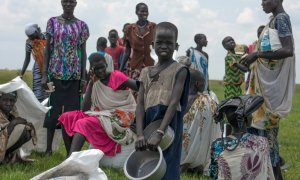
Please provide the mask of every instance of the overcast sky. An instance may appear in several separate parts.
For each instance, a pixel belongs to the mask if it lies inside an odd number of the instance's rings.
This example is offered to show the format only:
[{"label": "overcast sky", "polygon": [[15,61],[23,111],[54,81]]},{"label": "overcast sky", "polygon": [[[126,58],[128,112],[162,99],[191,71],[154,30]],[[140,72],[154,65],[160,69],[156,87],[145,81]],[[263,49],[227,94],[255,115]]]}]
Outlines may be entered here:
[{"label": "overcast sky", "polygon": [[[209,70],[210,78],[221,80],[224,74],[224,57],[226,53],[221,44],[222,39],[226,36],[230,35],[235,39],[237,43],[250,44],[256,39],[256,30],[259,25],[266,24],[269,16],[262,11],[261,4],[261,0],[157,0],[149,0],[144,1],[149,7],[149,20],[158,23],[162,21],[169,21],[174,23],[179,29],[179,36],[178,43],[180,44],[179,55],[184,55],[187,48],[195,46],[193,38],[196,33],[202,33],[206,34],[208,41],[208,45],[204,50],[208,52],[210,64]],[[43,31],[45,31],[47,21],[50,17],[60,15],[62,11],[60,0],[0,0],[0,53],[1,55],[0,68],[17,69],[21,69],[25,56],[25,43],[26,37],[24,31],[24,26],[28,23],[38,23]],[[121,30],[124,23],[128,22],[132,23],[137,20],[135,13],[135,5],[142,1],[133,0],[77,0],[78,2],[75,12],[76,17],[84,21],[88,24],[90,31],[90,37],[87,42],[87,53],[89,54],[95,51],[96,41],[98,37],[102,36],[107,37],[109,29],[117,29],[122,36]],[[300,0],[284,0],[284,8],[291,18],[296,48],[296,56],[300,57],[299,49],[300,27]],[[300,66],[299,60],[296,60],[296,69],[299,70]],[[296,80],[300,84],[300,76],[298,72]],[[33,68],[31,63],[29,69]]]}]

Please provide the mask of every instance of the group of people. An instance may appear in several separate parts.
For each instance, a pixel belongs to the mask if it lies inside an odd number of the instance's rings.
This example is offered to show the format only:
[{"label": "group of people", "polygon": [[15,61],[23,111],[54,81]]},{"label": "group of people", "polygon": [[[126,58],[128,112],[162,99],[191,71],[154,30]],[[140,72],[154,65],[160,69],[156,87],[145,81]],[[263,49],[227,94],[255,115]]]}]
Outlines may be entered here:
[{"label": "group of people", "polygon": [[[255,95],[259,95],[264,98],[264,102],[252,115],[252,120],[251,125],[247,128],[247,132],[253,135],[259,136],[267,138],[271,163],[275,179],[282,179],[280,165],[282,165],[283,161],[279,154],[278,134],[280,119],[287,116],[292,106],[292,99],[295,89],[295,64],[294,43],[291,23],[289,16],[285,11],[282,5],[282,0],[262,0],[262,7],[265,13],[272,14],[269,22],[264,26],[259,26],[257,32],[258,40],[253,43],[248,50],[249,54],[245,56],[235,53],[235,43],[232,37],[225,37],[222,43],[224,47],[228,52],[225,61],[226,67],[224,79],[225,87],[225,98],[229,98],[242,95],[243,72],[249,71],[246,84],[245,94]],[[215,151],[219,151],[216,147]],[[212,153],[217,153],[213,151]]]},{"label": "group of people", "polygon": [[[47,130],[47,144],[46,153],[51,155],[54,130],[61,127],[67,156],[76,151],[80,151],[85,141],[89,142],[93,148],[100,149],[107,156],[113,157],[122,151],[122,146],[134,143],[136,150],[156,150],[169,125],[176,134],[173,143],[163,152],[167,165],[167,169],[163,179],[180,179],[180,172],[195,170],[211,176],[212,179],[240,179],[244,178],[257,179],[282,179],[279,163],[279,150],[277,141],[279,120],[290,111],[295,82],[295,63],[292,31],[289,17],[284,11],[281,0],[263,0],[262,4],[264,12],[273,14],[273,19],[257,33],[259,38],[250,51],[241,54],[237,53],[237,46],[233,38],[229,36],[223,39],[222,44],[228,52],[225,59],[224,93],[226,100],[218,105],[218,100],[210,89],[208,67],[209,55],[202,49],[208,45],[205,34],[195,34],[194,39],[196,46],[188,49],[185,56],[179,56],[176,60],[172,58],[174,51],[178,49],[178,28],[170,22],[155,23],[148,21],[148,7],[144,2],[136,5],[137,22],[132,24],[126,23],[123,28],[124,37],[120,38],[116,29],[108,32],[109,48],[105,37],[100,37],[97,42],[97,51],[87,57],[86,44],[89,37],[88,25],[74,16],[74,10],[77,4],[76,0],[61,0],[63,14],[48,19],[46,31],[44,35],[36,24],[29,24],[24,31],[28,37],[26,44],[26,55],[21,75],[25,73],[32,53],[35,60],[33,72],[33,91],[40,102],[48,97],[48,105],[52,107],[45,117],[44,126]],[[24,129],[18,141],[12,146],[1,144],[1,158],[5,156],[32,138],[33,127],[25,120],[11,115],[17,96],[16,92],[0,93],[1,134],[9,140],[17,124],[22,124]],[[146,140],[142,130],[156,120],[162,120],[158,129]],[[281,47],[274,49],[270,39],[274,39],[271,30],[276,30]],[[249,72],[246,95],[243,95],[242,85],[245,72]],[[223,130],[224,121],[231,127],[231,133],[224,137]],[[151,49],[152,45],[158,59],[156,65],[150,55]],[[50,81],[54,84],[54,91],[46,92]],[[269,49],[265,50],[266,38],[269,38]],[[86,62],[88,58],[90,69],[86,73]],[[214,122],[221,122],[221,127]],[[245,166],[246,162],[252,166]],[[252,113],[252,119],[248,118]]]}]

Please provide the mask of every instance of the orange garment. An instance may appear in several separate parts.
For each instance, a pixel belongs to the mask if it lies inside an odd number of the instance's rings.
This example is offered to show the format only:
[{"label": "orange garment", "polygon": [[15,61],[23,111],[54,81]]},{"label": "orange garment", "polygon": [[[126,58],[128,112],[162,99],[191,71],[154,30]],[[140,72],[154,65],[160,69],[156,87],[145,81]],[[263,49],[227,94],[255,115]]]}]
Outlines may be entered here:
[{"label": "orange garment", "polygon": [[46,44],[46,40],[42,39],[36,39],[32,41],[32,54],[35,60],[38,64],[40,72],[42,72],[43,68],[44,54],[44,48]]},{"label": "orange garment", "polygon": [[130,60],[129,66],[132,70],[136,69],[140,70],[145,66],[153,66],[155,61],[151,58],[150,54],[151,50],[150,47],[153,40],[156,24],[149,21],[145,28],[143,33],[141,33],[137,24],[135,23],[128,26],[125,36],[126,38],[126,43],[130,43],[129,44],[132,50],[132,56]]}]

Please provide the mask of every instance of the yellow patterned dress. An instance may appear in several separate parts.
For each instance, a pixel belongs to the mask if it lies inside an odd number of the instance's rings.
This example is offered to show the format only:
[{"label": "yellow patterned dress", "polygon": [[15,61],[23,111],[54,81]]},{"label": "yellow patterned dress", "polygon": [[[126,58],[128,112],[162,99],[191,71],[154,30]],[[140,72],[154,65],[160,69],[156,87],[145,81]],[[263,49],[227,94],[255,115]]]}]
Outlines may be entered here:
[{"label": "yellow patterned dress", "polygon": [[224,95],[225,99],[231,98],[233,97],[242,95],[242,90],[241,86],[244,81],[244,73],[234,66],[235,64],[239,63],[240,60],[242,56],[243,55],[235,54],[228,52],[227,56],[225,58],[225,74],[223,79],[224,87]]},{"label": "yellow patterned dress", "polygon": [[181,158],[181,165],[185,164],[189,164],[189,168],[201,167],[204,169],[204,173],[208,172],[208,168],[210,163],[210,147],[213,141],[221,136],[220,128],[214,121],[212,116],[214,112],[217,105],[217,102],[213,100],[209,93],[199,94],[189,110],[185,115],[183,119],[184,123],[183,130],[183,140]]}]

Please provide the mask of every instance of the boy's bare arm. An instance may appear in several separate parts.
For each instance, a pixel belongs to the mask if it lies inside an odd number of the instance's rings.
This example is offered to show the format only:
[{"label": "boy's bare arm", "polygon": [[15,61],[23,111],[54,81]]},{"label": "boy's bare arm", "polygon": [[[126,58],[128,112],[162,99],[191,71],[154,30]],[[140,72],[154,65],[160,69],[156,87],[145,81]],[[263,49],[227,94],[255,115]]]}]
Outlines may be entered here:
[{"label": "boy's bare arm", "polygon": [[144,99],[144,87],[142,83],[142,81],[139,89],[137,100],[136,115],[136,124],[137,136],[143,136],[143,123],[145,114]]},{"label": "boy's bare arm", "polygon": [[137,150],[141,149],[141,150],[146,148],[146,142],[144,138],[143,131],[143,123],[145,114],[144,99],[144,87],[142,83],[141,81],[139,91],[137,99],[136,116],[136,129],[137,135],[136,148]]}]

